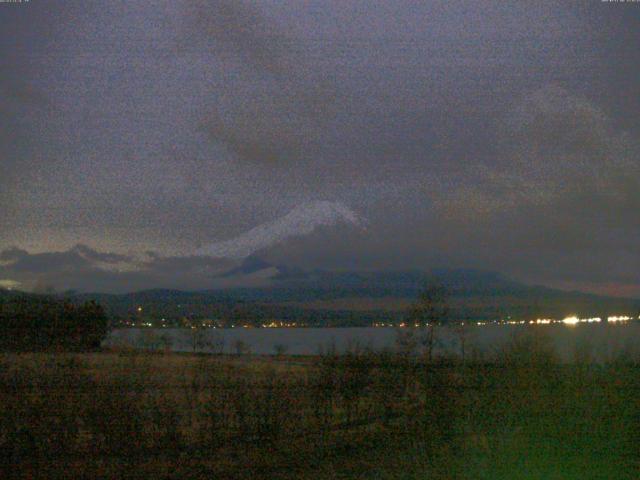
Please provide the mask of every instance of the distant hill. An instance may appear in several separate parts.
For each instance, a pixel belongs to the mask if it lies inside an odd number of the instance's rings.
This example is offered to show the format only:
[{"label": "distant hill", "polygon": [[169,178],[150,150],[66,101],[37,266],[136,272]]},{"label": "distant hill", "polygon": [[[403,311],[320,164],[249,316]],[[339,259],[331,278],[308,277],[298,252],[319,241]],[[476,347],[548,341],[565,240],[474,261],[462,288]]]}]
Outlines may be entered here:
[{"label": "distant hill", "polygon": [[[367,325],[374,321],[395,321],[403,318],[404,312],[426,284],[437,283],[444,285],[450,293],[451,317],[472,320],[491,320],[508,318],[562,318],[568,315],[588,316],[637,315],[640,310],[640,299],[627,299],[564,291],[540,286],[530,286],[511,280],[498,273],[473,270],[448,270],[385,272],[353,272],[303,271],[277,267],[277,273],[271,286],[260,288],[240,288],[198,291],[185,291],[160,289],[121,294],[66,294],[74,303],[94,299],[104,306],[113,319],[138,318],[159,319],[204,318],[223,319],[226,323],[249,322],[259,323],[269,319],[295,320],[310,325]],[[274,267],[258,259],[253,259],[242,266],[242,271],[255,272],[256,270]],[[0,295],[18,295],[21,293],[0,291]]]}]

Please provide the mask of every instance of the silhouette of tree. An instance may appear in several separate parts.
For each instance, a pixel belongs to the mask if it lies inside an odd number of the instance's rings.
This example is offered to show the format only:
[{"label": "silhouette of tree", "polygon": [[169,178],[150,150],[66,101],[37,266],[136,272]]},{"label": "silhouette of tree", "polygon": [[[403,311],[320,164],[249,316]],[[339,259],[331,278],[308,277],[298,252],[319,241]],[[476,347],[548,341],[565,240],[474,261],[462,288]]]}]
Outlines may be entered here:
[{"label": "silhouette of tree", "polygon": [[448,291],[443,285],[432,283],[426,285],[420,294],[416,302],[410,307],[407,321],[410,326],[426,327],[426,334],[422,337],[421,342],[425,349],[428,360],[432,360],[436,336],[436,328],[448,322],[449,316]]}]

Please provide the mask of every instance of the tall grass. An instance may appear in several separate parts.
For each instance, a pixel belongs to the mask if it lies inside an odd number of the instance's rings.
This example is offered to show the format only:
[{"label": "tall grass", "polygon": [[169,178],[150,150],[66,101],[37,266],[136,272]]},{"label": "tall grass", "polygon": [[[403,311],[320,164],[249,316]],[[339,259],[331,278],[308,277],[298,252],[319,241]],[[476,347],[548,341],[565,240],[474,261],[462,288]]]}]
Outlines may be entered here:
[{"label": "tall grass", "polygon": [[0,356],[0,463],[6,471],[28,473],[28,465],[35,465],[42,478],[65,478],[85,476],[120,478],[144,474],[239,478],[243,474],[261,477],[316,478],[336,474],[322,469],[354,467],[349,462],[371,457],[371,464],[392,476],[399,458],[413,458],[411,465],[401,467],[423,474],[443,471],[446,478],[496,478],[521,468],[522,455],[530,455],[538,473],[561,465],[573,472],[584,472],[589,462],[637,466],[639,367],[635,359],[618,358],[607,364],[593,364],[586,348],[576,353],[576,364],[561,364],[548,339],[534,331],[517,337],[494,354],[481,359],[468,354],[465,360],[421,356],[406,350],[375,352],[356,346],[342,356],[331,350],[305,361],[289,362],[280,354],[277,362],[268,359],[153,353],[132,350],[99,354],[8,354]]}]

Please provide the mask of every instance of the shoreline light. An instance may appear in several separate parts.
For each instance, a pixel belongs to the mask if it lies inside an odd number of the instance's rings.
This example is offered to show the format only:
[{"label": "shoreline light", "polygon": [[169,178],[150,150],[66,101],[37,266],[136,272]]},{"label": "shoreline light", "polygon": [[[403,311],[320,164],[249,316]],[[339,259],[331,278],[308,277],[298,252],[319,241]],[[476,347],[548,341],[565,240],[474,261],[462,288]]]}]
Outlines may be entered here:
[{"label": "shoreline light", "polygon": [[579,323],[580,321],[580,319],[576,316],[569,316],[571,317],[567,317],[562,320],[562,323],[568,325],[575,325]]},{"label": "shoreline light", "polygon": [[581,322],[592,323],[597,323],[601,322],[601,318],[597,317],[591,317],[593,318],[581,319]]}]

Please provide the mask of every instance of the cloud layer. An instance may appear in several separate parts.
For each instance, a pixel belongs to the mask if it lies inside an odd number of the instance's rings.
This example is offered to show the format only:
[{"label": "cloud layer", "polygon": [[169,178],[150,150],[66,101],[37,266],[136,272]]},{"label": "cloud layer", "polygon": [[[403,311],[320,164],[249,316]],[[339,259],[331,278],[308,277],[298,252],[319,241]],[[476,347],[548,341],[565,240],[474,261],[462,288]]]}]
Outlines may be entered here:
[{"label": "cloud layer", "polygon": [[343,269],[469,267],[498,270],[524,280],[588,288],[640,292],[638,252],[640,100],[637,81],[640,54],[633,41],[637,28],[627,8],[597,3],[582,8],[562,2],[502,6],[489,1],[444,3],[333,1],[186,1],[94,4],[71,0],[67,2],[31,2],[27,8],[0,8],[0,198],[0,278],[32,285],[47,283],[59,272],[73,272],[70,289],[88,283],[121,290],[146,285],[205,285],[218,269],[218,260],[187,256],[186,251],[219,255],[237,245],[224,242],[239,238],[247,252],[264,244],[241,235],[283,217],[294,208],[328,199],[368,218],[368,231],[334,235],[320,227],[314,234],[268,250],[275,260],[316,267]]}]

